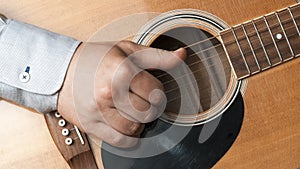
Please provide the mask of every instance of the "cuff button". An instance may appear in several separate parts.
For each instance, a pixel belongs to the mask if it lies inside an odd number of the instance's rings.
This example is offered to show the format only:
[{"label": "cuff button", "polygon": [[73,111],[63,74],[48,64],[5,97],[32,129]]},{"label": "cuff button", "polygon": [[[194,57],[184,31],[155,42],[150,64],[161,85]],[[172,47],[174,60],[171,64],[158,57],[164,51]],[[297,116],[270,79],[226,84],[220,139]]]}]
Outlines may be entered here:
[{"label": "cuff button", "polygon": [[19,80],[23,83],[27,83],[30,79],[30,74],[26,72],[22,72],[19,76]]}]

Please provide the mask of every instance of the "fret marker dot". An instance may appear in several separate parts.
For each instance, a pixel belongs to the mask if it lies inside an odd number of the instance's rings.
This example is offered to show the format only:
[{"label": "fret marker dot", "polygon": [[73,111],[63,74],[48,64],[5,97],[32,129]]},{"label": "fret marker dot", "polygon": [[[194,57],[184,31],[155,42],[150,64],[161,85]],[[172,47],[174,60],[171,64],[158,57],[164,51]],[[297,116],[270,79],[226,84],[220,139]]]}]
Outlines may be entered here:
[{"label": "fret marker dot", "polygon": [[276,33],[276,37],[278,40],[282,39],[282,34],[278,33],[277,35]]}]

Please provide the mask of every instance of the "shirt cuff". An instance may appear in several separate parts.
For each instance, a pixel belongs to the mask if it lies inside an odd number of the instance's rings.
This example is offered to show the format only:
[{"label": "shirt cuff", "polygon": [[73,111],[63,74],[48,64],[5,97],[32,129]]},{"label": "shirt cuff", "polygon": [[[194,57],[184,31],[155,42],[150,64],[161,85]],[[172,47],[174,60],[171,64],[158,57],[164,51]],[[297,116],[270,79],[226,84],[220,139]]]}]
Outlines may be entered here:
[{"label": "shirt cuff", "polygon": [[[32,25],[10,19],[9,18],[0,30],[0,82],[2,86],[7,85],[6,88],[11,87],[10,92],[11,90],[10,96],[14,96],[13,88],[18,89],[16,94],[23,99],[27,99],[23,97],[29,97],[30,92],[36,96],[40,95],[44,97],[39,101],[46,101],[47,96],[51,97],[51,105],[47,105],[52,109],[57,106],[53,104],[53,100],[57,99],[57,94],[61,87],[64,81],[68,67],[72,57],[80,42],[72,38],[45,30]],[[7,98],[3,94],[8,92],[1,91],[0,97]],[[25,95],[20,95],[20,91],[26,93]],[[27,105],[26,106],[38,109],[33,106]],[[36,103],[31,104],[39,104],[37,98]]]}]

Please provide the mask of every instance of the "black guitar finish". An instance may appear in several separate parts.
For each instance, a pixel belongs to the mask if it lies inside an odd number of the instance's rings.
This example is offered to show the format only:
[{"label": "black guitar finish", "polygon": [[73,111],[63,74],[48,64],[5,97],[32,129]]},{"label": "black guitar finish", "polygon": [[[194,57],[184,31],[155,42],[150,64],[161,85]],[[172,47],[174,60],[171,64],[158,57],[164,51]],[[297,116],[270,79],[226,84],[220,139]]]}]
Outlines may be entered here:
[{"label": "black guitar finish", "polygon": [[[242,96],[238,93],[237,97],[225,112],[217,118],[203,125],[196,125],[186,132],[187,127],[173,125],[160,120],[147,124],[142,137],[147,138],[153,138],[153,136],[159,136],[159,139],[154,141],[148,148],[142,147],[141,144],[127,150],[114,148],[104,142],[102,145],[102,159],[105,169],[187,169],[210,168],[226,153],[233,143],[238,135],[242,124],[244,112],[244,106]],[[230,69],[226,69],[226,66],[229,66],[226,56],[219,41],[210,34],[200,29],[192,27],[183,27],[169,30],[155,39],[151,46],[168,50],[172,50],[190,45],[187,49],[187,55],[186,64],[190,64],[189,67],[194,72],[194,76],[198,78],[197,83],[200,95],[200,104],[204,110],[208,110],[216,102],[211,98],[218,93],[221,97],[225,92],[224,88],[220,88],[219,92],[211,92],[214,88],[210,82],[210,78],[214,78],[219,88],[221,84],[223,74],[217,74],[213,68],[203,66],[203,61],[221,68],[223,65],[226,78],[228,84]],[[176,83],[165,85],[164,81],[167,81],[173,78],[160,76],[163,72],[158,70],[150,72],[155,76],[163,83],[166,90],[175,88],[177,90],[172,93],[165,92],[168,100],[166,111],[178,113],[182,102],[181,97],[178,97],[181,92]],[[149,152],[153,149],[158,150],[167,150],[157,155],[141,158],[141,152],[145,151]],[[133,159],[116,153],[108,152],[108,150],[114,149],[137,154]],[[160,134],[171,128],[176,128],[170,135]],[[183,133],[184,130],[184,137],[180,142],[176,142],[175,138]],[[208,39],[209,41],[192,46],[190,44]],[[197,115],[198,112],[181,112],[187,115]],[[202,49],[217,49],[214,51],[198,52]],[[215,57],[219,57],[222,62],[214,62]],[[214,77],[209,77],[208,68],[210,72],[214,72]],[[174,98],[178,98],[176,101],[168,102]],[[169,146],[173,143],[174,147]],[[197,63],[196,67],[193,63]]]},{"label": "black guitar finish", "polygon": [[[244,108],[243,100],[241,94],[238,95],[234,102],[222,116],[208,123],[214,123],[214,121],[220,120],[218,126],[212,135],[203,143],[199,143],[199,136],[204,125],[194,126],[188,134],[180,143],[170,150],[162,154],[156,156],[145,158],[128,158],[115,155],[103,149],[101,151],[103,164],[106,169],[199,169],[199,168],[203,169],[210,168],[227,152],[234,142],[238,135],[243,122]],[[159,120],[148,125],[145,131],[144,136],[146,137],[155,133],[160,133],[172,125]],[[109,146],[105,143],[102,143],[102,147]],[[179,131],[182,126],[181,126],[177,126]]]}]

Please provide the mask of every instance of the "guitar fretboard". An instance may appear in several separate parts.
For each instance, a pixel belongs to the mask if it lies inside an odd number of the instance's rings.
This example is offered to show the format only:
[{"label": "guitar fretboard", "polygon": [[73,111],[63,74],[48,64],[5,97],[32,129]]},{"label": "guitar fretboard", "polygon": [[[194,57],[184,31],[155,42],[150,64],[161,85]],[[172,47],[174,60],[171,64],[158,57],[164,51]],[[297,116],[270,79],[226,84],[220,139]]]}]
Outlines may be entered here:
[{"label": "guitar fretboard", "polygon": [[280,64],[297,57],[300,55],[300,3],[286,8],[269,14],[238,25],[226,30],[222,31],[220,35],[223,41],[223,44],[228,54],[229,59],[236,74],[238,79],[242,79]]}]

